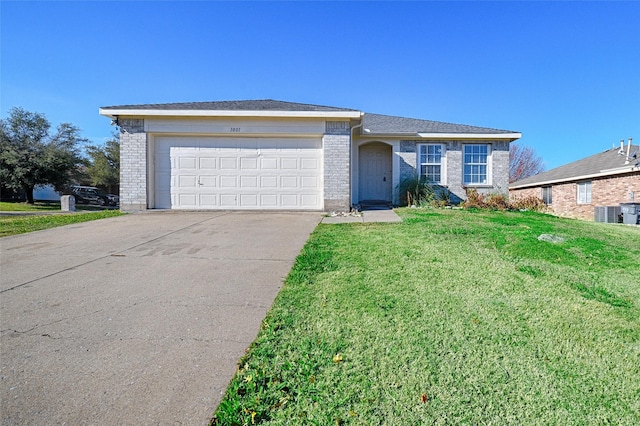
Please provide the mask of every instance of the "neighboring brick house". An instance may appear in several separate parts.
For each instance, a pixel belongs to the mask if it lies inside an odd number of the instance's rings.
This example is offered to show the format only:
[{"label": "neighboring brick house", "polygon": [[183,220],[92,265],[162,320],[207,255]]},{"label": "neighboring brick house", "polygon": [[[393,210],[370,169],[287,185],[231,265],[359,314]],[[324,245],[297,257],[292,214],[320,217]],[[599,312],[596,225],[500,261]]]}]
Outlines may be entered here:
[{"label": "neighboring brick house", "polygon": [[416,119],[365,113],[358,110],[269,100],[207,102],[113,106],[100,108],[100,114],[111,118],[120,129],[121,159],[120,203],[123,210],[166,209],[257,209],[345,211],[362,202],[399,203],[399,182],[417,173],[450,190],[454,198],[465,198],[464,187],[475,187],[481,192],[508,192],[509,143],[521,137],[518,132]]},{"label": "neighboring brick house", "polygon": [[[595,207],[602,206],[617,206],[621,203],[640,203],[640,156],[637,145],[628,147],[611,149],[513,183],[509,187],[510,199],[531,196],[539,197],[547,204],[552,212],[558,216],[594,220]],[[627,151],[630,155],[627,159]]]}]

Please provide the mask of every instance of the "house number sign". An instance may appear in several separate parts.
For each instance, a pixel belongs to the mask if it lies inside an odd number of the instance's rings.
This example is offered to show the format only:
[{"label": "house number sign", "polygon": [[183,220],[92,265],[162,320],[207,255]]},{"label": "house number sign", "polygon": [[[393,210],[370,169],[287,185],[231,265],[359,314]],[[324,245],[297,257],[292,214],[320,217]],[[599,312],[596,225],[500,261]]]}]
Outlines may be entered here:
[{"label": "house number sign", "polygon": [[231,127],[230,130],[231,133],[239,133],[241,131],[240,127]]}]

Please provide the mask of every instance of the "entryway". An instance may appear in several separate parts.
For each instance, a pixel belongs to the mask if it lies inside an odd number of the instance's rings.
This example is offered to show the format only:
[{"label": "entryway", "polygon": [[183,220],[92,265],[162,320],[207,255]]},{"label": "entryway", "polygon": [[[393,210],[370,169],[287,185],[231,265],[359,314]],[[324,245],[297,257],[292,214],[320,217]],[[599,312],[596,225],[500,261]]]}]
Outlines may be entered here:
[{"label": "entryway", "polygon": [[391,203],[392,199],[392,146],[381,142],[372,142],[359,146],[359,199],[360,203],[369,203],[376,202]]}]

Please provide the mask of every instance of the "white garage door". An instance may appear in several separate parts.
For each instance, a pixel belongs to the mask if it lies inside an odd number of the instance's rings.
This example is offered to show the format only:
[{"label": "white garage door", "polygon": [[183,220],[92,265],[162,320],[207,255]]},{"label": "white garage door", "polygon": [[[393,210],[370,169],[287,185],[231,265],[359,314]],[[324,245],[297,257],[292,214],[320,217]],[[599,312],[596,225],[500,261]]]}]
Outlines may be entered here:
[{"label": "white garage door", "polygon": [[312,138],[225,138],[203,137],[155,137],[155,173],[154,192],[156,208],[185,209],[322,209],[322,153],[321,140]]}]

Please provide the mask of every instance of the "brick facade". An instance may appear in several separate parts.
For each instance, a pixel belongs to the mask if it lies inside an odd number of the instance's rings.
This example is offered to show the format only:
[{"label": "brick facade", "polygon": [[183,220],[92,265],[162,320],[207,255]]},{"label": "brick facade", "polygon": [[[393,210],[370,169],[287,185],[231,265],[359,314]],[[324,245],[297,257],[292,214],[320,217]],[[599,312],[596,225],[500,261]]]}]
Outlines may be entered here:
[{"label": "brick facade", "polygon": [[[454,203],[465,198],[465,191],[462,183],[463,177],[463,166],[462,151],[464,143],[485,143],[491,145],[491,152],[489,160],[490,176],[491,181],[488,185],[476,186],[480,192],[506,192],[508,177],[508,159],[509,143],[504,141],[445,141],[401,140],[395,153],[400,158],[398,174],[400,181],[416,173],[417,155],[417,144],[428,143],[440,143],[446,146],[446,186],[453,193],[451,198]],[[149,152],[149,142],[144,120],[140,118],[120,119],[119,124],[121,131],[121,193],[120,202],[122,211],[135,211],[144,210],[149,207],[149,159],[153,157],[153,152]],[[324,134],[322,138],[323,160],[323,207],[325,211],[348,211],[351,206],[351,123],[347,120],[340,121],[336,120],[324,122]]]},{"label": "brick facade", "polygon": [[351,138],[350,123],[347,121],[327,121],[325,125],[325,134],[323,138],[324,164],[324,211],[349,211],[351,203],[350,198],[350,156]]},{"label": "brick facade", "polygon": [[[577,183],[588,181],[585,180],[547,185],[552,187],[552,201],[549,206],[550,212],[558,216],[588,220],[594,220],[594,211],[596,206],[616,206],[621,203],[640,202],[640,171],[606,177],[591,178],[591,204],[577,204]],[[542,186],[510,190],[510,198],[515,199],[530,196],[542,198]]]},{"label": "brick facade", "polygon": [[399,157],[400,155],[400,181],[414,176],[417,172],[417,144],[443,144],[446,148],[446,181],[444,186],[452,193],[452,201],[457,202],[465,199],[466,195],[463,183],[463,145],[467,143],[485,143],[491,146],[490,166],[491,170],[491,183],[487,185],[475,186],[480,193],[501,193],[506,194],[508,190],[509,156],[509,142],[503,141],[483,141],[473,142],[469,141],[403,140],[400,144]]},{"label": "brick facade", "polygon": [[147,136],[144,130],[144,119],[120,119],[118,123],[120,127],[120,207],[122,211],[139,211],[147,208]]}]

